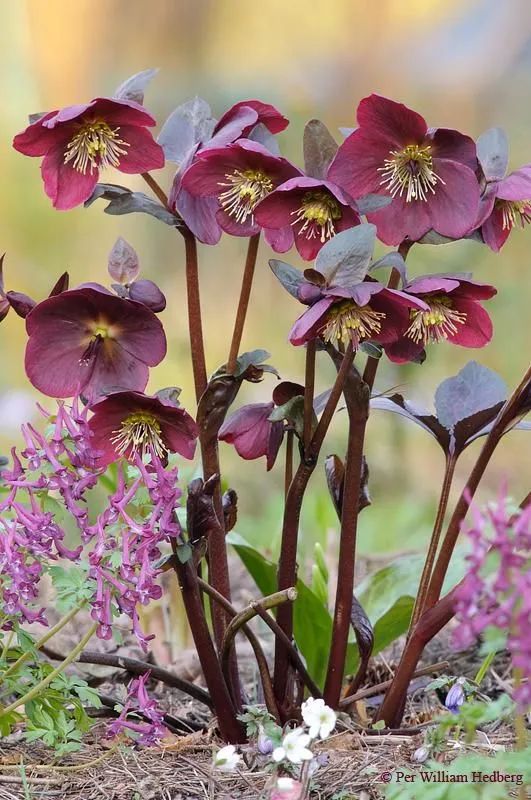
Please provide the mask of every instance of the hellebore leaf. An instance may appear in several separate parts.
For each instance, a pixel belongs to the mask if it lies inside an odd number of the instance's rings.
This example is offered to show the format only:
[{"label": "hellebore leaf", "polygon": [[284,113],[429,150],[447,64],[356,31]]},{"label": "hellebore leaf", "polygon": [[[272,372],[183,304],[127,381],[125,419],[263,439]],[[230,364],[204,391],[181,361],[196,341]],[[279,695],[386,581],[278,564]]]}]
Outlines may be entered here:
[{"label": "hellebore leaf", "polygon": [[442,448],[447,452],[449,447],[449,432],[439,421],[435,415],[429,413],[428,411],[415,406],[405,399],[402,395],[396,393],[389,396],[381,396],[372,398],[370,404],[372,409],[389,411],[400,415],[421,427],[433,436],[439,443]]},{"label": "hellebore leaf", "polygon": [[321,413],[324,409],[331,393],[331,389],[327,389],[315,397],[313,404],[314,412],[317,414]]},{"label": "hellebore leaf", "polygon": [[84,206],[88,207],[99,198],[110,201],[104,210],[109,215],[120,215],[132,213],[145,213],[150,215],[170,226],[177,227],[182,223],[181,219],[165,208],[159,203],[141,192],[132,192],[124,187],[111,184],[97,184],[93,193],[89,199],[85,201]]},{"label": "hellebore leaf", "polygon": [[343,501],[344,471],[345,473],[344,465],[339,456],[332,454],[325,459],[325,472],[328,489],[339,520],[341,520],[342,507]]},{"label": "hellebore leaf", "polygon": [[435,406],[438,419],[448,430],[452,430],[458,422],[504,401],[507,395],[507,387],[504,381],[493,371],[475,361],[471,361],[456,375],[445,380],[440,384],[435,393]]},{"label": "hellebore leaf", "polygon": [[269,259],[269,265],[274,275],[285,289],[295,298],[299,299],[298,289],[305,281],[302,273],[294,267],[285,262],[274,259]]},{"label": "hellebore leaf", "polygon": [[143,106],[144,96],[144,92],[148,85],[158,72],[157,67],[139,72],[127,79],[115,90],[114,95],[116,98],[135,102]]},{"label": "hellebore leaf", "polygon": [[366,215],[372,213],[388,206],[392,201],[393,197],[374,194],[368,194],[356,200],[356,204],[359,212],[362,215]]},{"label": "hellebore leaf", "polygon": [[[285,420],[292,426],[296,434],[299,438],[303,436],[304,418],[304,397],[300,395],[291,398],[287,402],[280,406],[275,407],[269,416],[269,420],[273,422],[277,422]],[[317,422],[316,417],[314,417],[312,428],[314,428]]]},{"label": "hellebore leaf", "polygon": [[311,177],[319,179],[325,179],[327,175],[329,167],[339,147],[326,126],[319,120],[313,119],[306,124],[303,137],[303,146],[305,169],[306,174]]},{"label": "hellebore leaf", "polygon": [[477,156],[487,180],[500,180],[505,176],[508,164],[508,141],[505,132],[500,128],[491,128],[479,136],[476,143]]},{"label": "hellebore leaf", "polygon": [[238,356],[236,369],[234,374],[237,376],[243,376],[250,367],[258,367],[263,371],[269,371],[274,368],[265,369],[266,365],[262,363],[270,358],[270,353],[263,349],[258,349],[246,352]]},{"label": "hellebore leaf", "polygon": [[158,142],[164,150],[166,160],[180,164],[185,160],[189,153],[198,143],[207,141],[211,137],[215,124],[209,104],[201,98],[197,96],[177,107],[169,116],[163,125],[158,138]]},{"label": "hellebore leaf", "polygon": [[134,248],[123,238],[119,237],[114,244],[109,255],[108,262],[108,272],[112,279],[120,284],[128,284],[133,282],[139,274],[140,268],[138,256]]},{"label": "hellebore leaf", "polygon": [[54,285],[48,297],[52,297],[60,294],[63,292],[68,290],[69,286],[69,272],[64,272],[59,278]]},{"label": "hellebore leaf", "polygon": [[372,263],[368,271],[370,273],[371,273],[378,269],[385,268],[390,268],[398,271],[401,277],[402,285],[407,284],[407,277],[406,264],[402,256],[396,251],[387,254],[380,259]]},{"label": "hellebore leaf", "polygon": [[276,136],[270,132],[266,126],[262,123],[258,123],[249,134],[248,139],[263,145],[272,155],[280,156],[281,154],[280,148]]},{"label": "hellebore leaf", "polygon": [[420,244],[442,245],[464,240],[469,240],[483,243],[483,239],[479,230],[473,231],[460,239],[455,239],[444,236],[432,229],[416,242]]},{"label": "hellebore leaf", "polygon": [[376,240],[376,227],[368,222],[341,232],[328,241],[320,250],[315,261],[315,269],[325,277],[329,285],[349,286],[360,282],[364,279],[368,271]]}]

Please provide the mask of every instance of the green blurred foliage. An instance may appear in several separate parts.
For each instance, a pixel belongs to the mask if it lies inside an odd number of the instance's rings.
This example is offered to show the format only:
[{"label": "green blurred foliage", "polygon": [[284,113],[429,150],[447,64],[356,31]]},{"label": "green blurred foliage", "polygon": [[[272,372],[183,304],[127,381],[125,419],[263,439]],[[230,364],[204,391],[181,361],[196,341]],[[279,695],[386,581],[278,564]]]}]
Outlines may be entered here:
[{"label": "green blurred foliage", "polygon": [[[161,0],[148,6],[143,0],[21,0],[3,7],[0,88],[3,103],[0,121],[0,251],[6,251],[6,285],[42,299],[64,269],[70,270],[73,285],[85,280],[106,280],[106,257],[118,235],[127,239],[139,253],[143,276],[155,279],[168,296],[168,307],[162,316],[169,339],[169,358],[152,372],[150,389],[173,384],[183,386],[182,403],[194,407],[187,335],[182,241],[174,231],[146,216],[113,217],[102,214],[102,204],[65,213],[54,211],[42,189],[37,159],[24,158],[10,148],[12,136],[26,124],[27,115],[110,92],[128,75],[153,65],[162,68],[145,101],[160,122],[179,103],[197,93],[206,97],[218,115],[234,100],[255,96],[276,103],[292,122],[280,138],[284,153],[300,165],[304,122],[317,115],[335,132],[340,125],[353,126],[357,101],[373,90],[403,101],[422,112],[431,124],[458,128],[475,136],[492,125],[504,125],[510,138],[512,168],[531,161],[530,128],[531,5],[525,0],[470,0],[464,4],[456,0],[339,0],[313,8],[304,0],[264,0],[258,5],[238,0]],[[496,283],[500,293],[489,305],[496,328],[496,340],[480,353],[442,345],[432,349],[425,365],[400,368],[383,363],[376,382],[378,391],[396,386],[411,399],[428,404],[440,379],[457,372],[472,356],[499,372],[513,386],[527,364],[531,341],[528,313],[529,232],[515,232],[499,257],[474,243],[412,249],[410,272],[473,270],[477,279]],[[378,412],[371,422],[367,446],[374,506],[363,513],[360,537],[361,552],[413,549],[426,539],[442,472],[441,458],[434,442],[406,424]],[[218,249],[201,247],[201,276],[209,371],[226,359],[246,242],[226,236]],[[268,248],[262,243],[244,348],[267,347],[284,379],[302,380],[304,353],[286,345],[287,330],[301,308],[277,286],[267,266]],[[240,492],[240,531],[251,541],[262,540],[273,555],[278,546],[283,476],[280,458],[273,476],[265,476],[263,463],[242,464],[231,448],[221,446],[226,478]],[[19,422],[32,415],[35,394],[28,385],[23,370],[24,323],[12,313],[0,327],[2,363],[0,374],[0,453],[19,440]],[[507,478],[516,499],[528,491],[531,458],[524,434],[513,434],[502,444],[485,483],[485,496]],[[303,516],[305,555],[311,555],[314,541],[331,543],[338,526],[328,502],[322,473],[315,473]],[[344,453],[344,415],[338,415],[326,452]],[[264,384],[245,387],[241,401],[266,400],[274,380],[268,376]],[[334,370],[325,361],[319,364],[318,391],[330,386]],[[461,487],[477,446],[465,455],[455,485]],[[164,186],[171,184],[170,166],[156,177]],[[128,185],[143,190],[141,179],[133,176]]]}]

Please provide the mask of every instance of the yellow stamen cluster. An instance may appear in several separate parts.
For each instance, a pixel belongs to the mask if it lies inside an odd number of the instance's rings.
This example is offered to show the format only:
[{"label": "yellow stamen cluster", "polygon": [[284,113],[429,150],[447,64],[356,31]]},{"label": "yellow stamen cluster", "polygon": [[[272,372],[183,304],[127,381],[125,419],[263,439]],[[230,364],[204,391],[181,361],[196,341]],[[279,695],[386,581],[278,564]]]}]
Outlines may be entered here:
[{"label": "yellow stamen cluster", "polygon": [[321,333],[325,341],[335,344],[341,343],[346,345],[352,340],[356,347],[360,341],[380,332],[381,328],[381,320],[386,317],[384,313],[374,311],[367,306],[359,306],[353,301],[347,300],[337,304],[330,309],[324,329]]},{"label": "yellow stamen cluster", "polygon": [[502,214],[502,225],[504,230],[511,230],[519,222],[522,228],[527,224],[531,222],[531,199],[517,201],[512,201],[502,200],[496,202],[501,206]]},{"label": "yellow stamen cluster", "polygon": [[433,296],[428,299],[424,297],[430,308],[426,311],[414,309],[410,311],[411,324],[406,332],[407,336],[417,343],[439,342],[458,332],[458,325],[464,324],[467,317],[466,313],[455,310],[452,306],[451,300],[445,296]]},{"label": "yellow stamen cluster", "polygon": [[251,223],[254,224],[254,209],[258,203],[273,190],[274,184],[270,177],[260,170],[249,169],[242,171],[237,170],[230,174],[225,175],[227,181],[218,185],[228,188],[218,196],[223,209],[238,222],[242,224],[246,223],[248,217],[251,217]]},{"label": "yellow stamen cluster", "polygon": [[78,127],[78,131],[68,143],[64,156],[64,163],[67,164],[71,162],[74,169],[85,175],[89,169],[91,174],[95,169],[110,167],[118,167],[120,163],[120,157],[126,154],[129,144],[118,137],[119,127],[113,129],[105,122],[101,120],[82,120]]},{"label": "yellow stamen cluster", "polygon": [[135,412],[127,417],[121,424],[120,430],[114,432],[110,440],[119,454],[124,455],[127,451],[129,459],[138,455],[143,458],[152,452],[159,458],[163,458],[167,454],[168,450],[162,439],[160,424],[154,415],[146,412]]},{"label": "yellow stamen cluster", "polygon": [[390,157],[384,161],[384,166],[378,169],[382,176],[381,186],[385,186],[393,197],[405,195],[406,203],[415,200],[427,201],[428,193],[435,194],[435,184],[445,182],[433,171],[433,162],[430,145],[422,146],[416,144],[407,146],[402,150],[390,151]]},{"label": "yellow stamen cluster", "polygon": [[300,223],[299,236],[304,234],[307,239],[319,238],[322,243],[335,236],[335,222],[342,217],[339,203],[332,195],[325,191],[318,190],[306,192],[303,196],[301,207],[291,213],[295,218],[290,225],[294,226]]}]

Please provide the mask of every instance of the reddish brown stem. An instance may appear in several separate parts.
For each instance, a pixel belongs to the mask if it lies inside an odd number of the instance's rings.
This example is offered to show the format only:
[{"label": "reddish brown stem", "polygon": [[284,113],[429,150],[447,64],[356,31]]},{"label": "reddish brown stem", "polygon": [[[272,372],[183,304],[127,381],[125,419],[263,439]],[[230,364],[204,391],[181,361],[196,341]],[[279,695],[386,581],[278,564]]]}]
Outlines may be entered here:
[{"label": "reddish brown stem", "polygon": [[207,385],[207,376],[201,313],[198,268],[197,246],[196,239],[190,231],[184,231],[183,235],[185,243],[187,300],[188,310],[190,344],[196,399],[198,403]]},{"label": "reddish brown stem", "polygon": [[168,198],[166,194],[157,182],[151,175],[150,173],[146,172],[141,174],[142,177],[156,196],[160,201],[164,207],[169,209],[169,205]]},{"label": "reddish brown stem", "polygon": [[232,375],[236,368],[236,363],[242,339],[253,280],[259,244],[260,233],[250,236],[241,287],[239,301],[228,359],[227,366],[227,372]]},{"label": "reddish brown stem", "polygon": [[284,486],[285,496],[286,498],[293,478],[293,456],[294,434],[293,430],[289,429],[286,436],[285,459],[285,469]]},{"label": "reddish brown stem", "polygon": [[305,382],[304,403],[303,430],[303,442],[304,452],[307,453],[312,434],[312,426],[314,415],[313,404],[315,381],[316,349],[316,340],[312,339],[307,343],[306,348]]}]

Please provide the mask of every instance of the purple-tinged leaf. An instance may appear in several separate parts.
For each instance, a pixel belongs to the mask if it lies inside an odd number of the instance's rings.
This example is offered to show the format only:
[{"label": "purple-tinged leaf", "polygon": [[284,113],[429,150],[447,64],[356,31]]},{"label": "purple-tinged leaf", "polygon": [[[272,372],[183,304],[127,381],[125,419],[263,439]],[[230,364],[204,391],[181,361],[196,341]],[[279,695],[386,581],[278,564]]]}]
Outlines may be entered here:
[{"label": "purple-tinged leaf", "polygon": [[[304,424],[304,397],[299,395],[292,398],[282,405],[274,408],[268,418],[272,422],[279,422],[285,420],[292,426],[297,436],[302,439]],[[317,425],[317,420],[314,414],[312,429]]]},{"label": "purple-tinged leaf", "polygon": [[416,242],[420,244],[441,245],[453,243],[457,241],[461,241],[468,240],[483,243],[483,239],[479,230],[474,231],[459,239],[455,239],[444,236],[432,229]]},{"label": "purple-tinged leaf", "polygon": [[179,106],[172,112],[163,125],[157,140],[163,149],[166,160],[180,164],[185,160],[192,149],[199,143],[207,141],[212,135],[216,122],[213,118],[210,107],[206,101],[197,96]]},{"label": "purple-tinged leaf", "polygon": [[84,206],[88,207],[98,199],[110,200],[104,211],[109,215],[120,215],[132,213],[145,213],[172,227],[179,227],[182,223],[181,218],[171,212],[156,201],[141,192],[132,192],[124,187],[108,184],[97,184],[93,193],[89,199],[85,201]]},{"label": "purple-tinged leaf", "polygon": [[108,271],[111,278],[120,284],[126,285],[132,283],[138,276],[140,269],[138,256],[134,248],[123,238],[119,237],[114,244],[110,252],[108,260]]},{"label": "purple-tinged leaf", "polygon": [[133,282],[129,289],[129,298],[141,303],[149,308],[155,313],[162,312],[166,307],[166,300],[165,296],[158,286],[152,281],[148,279],[142,279]]},{"label": "purple-tinged leaf", "polygon": [[437,440],[444,451],[448,452],[450,439],[448,430],[440,423],[436,417],[425,410],[417,407],[407,401],[402,395],[396,393],[389,396],[383,396],[373,397],[370,402],[371,409],[390,411],[404,417],[422,428],[429,433]]},{"label": "purple-tinged leaf", "polygon": [[471,361],[455,376],[447,379],[440,384],[435,393],[435,406],[438,419],[448,430],[452,430],[457,423],[491,407],[505,400],[507,393],[507,387],[504,381],[493,371],[475,361]]},{"label": "purple-tinged leaf", "polygon": [[186,507],[187,513],[187,528],[190,544],[195,547],[201,540],[219,532],[220,524],[215,511],[213,501],[213,496],[220,477],[215,475],[205,482],[200,477],[189,483]]},{"label": "purple-tinged leaf", "polygon": [[315,397],[313,403],[314,412],[319,415],[324,409],[331,393],[331,389],[327,389]]},{"label": "purple-tinged leaf", "polygon": [[269,131],[267,127],[262,123],[258,123],[253,129],[247,138],[252,141],[254,141],[262,145],[271,153],[276,156],[280,156],[281,153],[277,137]]},{"label": "purple-tinged leaf", "polygon": [[166,387],[156,392],[156,396],[164,403],[168,403],[176,407],[180,406],[179,401],[179,397],[182,391],[180,387],[173,386],[169,387]]},{"label": "purple-tinged leaf", "polygon": [[506,174],[508,163],[508,141],[505,132],[500,128],[491,128],[480,135],[476,143],[477,155],[487,181],[496,180],[501,180]]},{"label": "purple-tinged leaf", "polygon": [[396,251],[394,251],[387,254],[380,259],[372,263],[369,269],[369,273],[372,273],[378,269],[387,268],[393,269],[399,272],[403,286],[407,283],[407,277],[406,264],[401,254]]},{"label": "purple-tinged leaf", "polygon": [[373,342],[369,340],[365,340],[360,343],[359,349],[368,356],[372,358],[379,359],[383,356],[383,348],[379,343]]},{"label": "purple-tinged leaf", "polygon": [[320,250],[315,261],[315,269],[325,276],[329,285],[349,286],[361,282],[365,277],[369,268],[376,240],[376,226],[366,223],[341,232],[328,241]]},{"label": "purple-tinged leaf", "polygon": [[356,205],[360,214],[365,215],[372,213],[388,206],[392,202],[393,197],[375,194],[368,194],[356,200]]},{"label": "purple-tinged leaf", "polygon": [[125,80],[114,92],[114,97],[128,101],[132,101],[142,105],[144,101],[144,92],[148,85],[159,70],[152,68],[139,72]]},{"label": "purple-tinged leaf", "polygon": [[295,298],[299,300],[299,288],[305,283],[304,278],[301,272],[286,262],[274,259],[269,259],[269,265],[273,273],[285,289]]},{"label": "purple-tinged leaf", "polygon": [[305,171],[308,176],[318,179],[325,179],[330,165],[337,152],[338,146],[336,142],[326,126],[320,120],[314,119],[307,123],[304,130],[303,145]]}]

